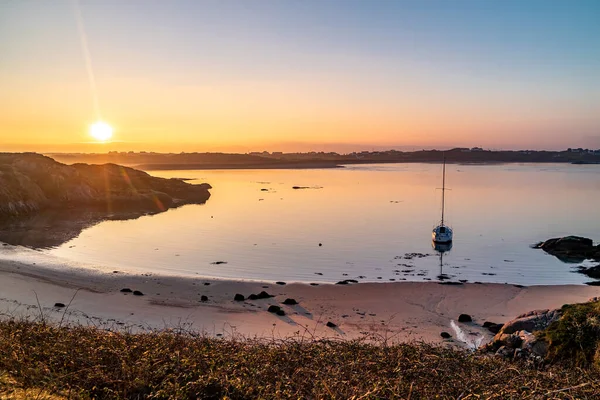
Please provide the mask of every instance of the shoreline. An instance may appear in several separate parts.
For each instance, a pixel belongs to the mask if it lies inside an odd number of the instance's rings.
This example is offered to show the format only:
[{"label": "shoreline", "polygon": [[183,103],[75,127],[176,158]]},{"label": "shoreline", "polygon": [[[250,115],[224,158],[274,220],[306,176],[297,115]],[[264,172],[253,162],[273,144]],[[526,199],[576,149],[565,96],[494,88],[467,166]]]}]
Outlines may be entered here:
[{"label": "shoreline", "polygon": [[[348,166],[365,165],[390,164],[441,164],[441,161],[435,160],[370,160],[366,161],[356,160],[334,160],[330,161],[300,162],[283,162],[263,164],[255,164],[251,163],[239,164],[198,164],[194,163],[184,164],[151,163],[137,164],[126,164],[130,167],[147,172],[156,171],[197,170],[261,170],[265,169],[284,170],[325,169],[342,169]],[[474,166],[502,165],[511,164],[549,164],[572,165],[596,165],[600,164],[595,162],[575,163],[577,162],[551,160],[545,161],[536,160],[528,161],[502,161],[490,160],[488,161],[448,161],[447,164],[451,165]]]},{"label": "shoreline", "polygon": [[[481,326],[486,320],[502,324],[530,310],[560,308],[563,304],[583,302],[600,295],[600,286],[570,285],[517,287],[513,285],[492,283],[455,285],[442,285],[432,282],[393,282],[352,284],[348,285],[291,283],[281,286],[273,282],[238,281],[142,274],[137,275],[62,266],[58,268],[38,263],[6,260],[0,260],[0,318],[20,317],[43,318],[51,321],[141,332],[165,329],[183,329],[218,337],[255,338],[285,338],[296,337],[350,339],[365,337],[385,339],[395,342],[421,341],[466,347],[465,343],[453,339],[445,341],[439,336],[443,330],[457,337],[450,324],[462,313],[472,315],[474,323],[458,324],[470,339],[488,341],[493,335]],[[264,291],[276,297],[259,300],[233,301],[236,293],[247,296]],[[266,311],[270,305],[279,305],[287,314],[281,317]],[[124,288],[141,291],[144,295],[138,296],[120,292]],[[291,306],[280,304],[287,298],[294,298],[300,304]],[[55,303],[65,303],[65,308],[54,307]],[[328,321],[337,325],[333,329],[326,326]],[[201,296],[207,296],[207,301],[201,301]]]}]

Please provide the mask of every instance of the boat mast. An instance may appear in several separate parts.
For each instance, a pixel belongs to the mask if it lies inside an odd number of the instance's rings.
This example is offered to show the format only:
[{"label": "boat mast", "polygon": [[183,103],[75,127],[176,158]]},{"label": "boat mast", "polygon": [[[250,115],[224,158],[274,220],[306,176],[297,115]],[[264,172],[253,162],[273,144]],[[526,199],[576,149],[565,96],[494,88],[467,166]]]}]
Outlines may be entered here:
[{"label": "boat mast", "polygon": [[443,177],[442,196],[442,209],[441,222],[441,226],[444,226],[444,214],[445,194],[445,155],[444,153],[443,164]]}]

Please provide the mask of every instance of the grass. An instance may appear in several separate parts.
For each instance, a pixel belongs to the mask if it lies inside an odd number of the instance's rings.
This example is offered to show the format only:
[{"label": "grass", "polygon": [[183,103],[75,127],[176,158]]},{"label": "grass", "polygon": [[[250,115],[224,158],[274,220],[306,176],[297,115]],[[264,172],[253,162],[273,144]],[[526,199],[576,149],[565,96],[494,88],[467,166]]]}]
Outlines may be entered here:
[{"label": "grass", "polygon": [[410,399],[539,398],[600,398],[600,374],[599,370],[557,365],[537,366],[523,362],[511,362],[495,357],[420,343],[392,345],[369,343],[365,341],[255,340],[214,339],[187,333],[164,332],[136,334],[124,332],[112,332],[86,327],[61,327],[37,322],[11,320],[0,322],[0,398],[18,399],[22,398],[57,399],[63,398],[134,399],[254,399],[297,398],[377,399],[400,398]]},{"label": "grass", "polygon": [[600,300],[585,303],[566,305],[562,307],[563,315],[560,320],[553,323],[543,333],[543,337],[549,345],[549,352],[548,357],[551,361],[565,363],[576,366],[600,368]]}]

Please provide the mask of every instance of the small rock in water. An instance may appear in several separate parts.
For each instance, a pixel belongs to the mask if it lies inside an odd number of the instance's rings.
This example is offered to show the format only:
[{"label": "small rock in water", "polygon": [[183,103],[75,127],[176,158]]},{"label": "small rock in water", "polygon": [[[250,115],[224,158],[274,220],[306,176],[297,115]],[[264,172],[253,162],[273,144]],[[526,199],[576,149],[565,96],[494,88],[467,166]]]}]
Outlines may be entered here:
[{"label": "small rock in water", "polygon": [[352,283],[358,283],[358,281],[353,279],[345,279],[347,280],[340,281],[335,284],[340,285],[346,285]]},{"label": "small rock in water", "polygon": [[466,314],[460,314],[458,318],[458,322],[464,323],[471,322],[472,322],[472,319],[470,315]]},{"label": "small rock in water", "polygon": [[318,246],[321,247],[322,245],[322,243],[319,243]]},{"label": "small rock in water", "polygon": [[298,303],[295,299],[291,298],[288,298],[283,301],[284,306],[285,305],[297,305]]},{"label": "small rock in water", "polygon": [[234,297],[234,301],[244,301],[246,297],[241,294],[236,294]]},{"label": "small rock in water", "polygon": [[216,261],[214,262],[210,263],[214,265],[227,264],[227,262],[225,261]]},{"label": "small rock in water", "polygon": [[120,290],[120,292],[125,293],[132,293],[132,290],[129,288],[124,288]]},{"label": "small rock in water", "polygon": [[204,282],[204,285],[207,286],[211,285],[211,283],[209,282]]},{"label": "small rock in water", "polygon": [[447,339],[451,338],[451,335],[447,332],[443,331],[445,332],[441,332],[440,336],[445,339]]},{"label": "small rock in water", "polygon": [[54,307],[61,308],[65,307],[65,304],[58,302],[54,304]]},{"label": "small rock in water", "polygon": [[134,292],[133,290],[133,295],[138,296],[144,296],[144,294],[140,291],[139,290],[135,290]]},{"label": "small rock in water", "polygon": [[275,283],[278,285],[286,285],[286,282],[278,281]]},{"label": "small rock in water", "polygon": [[204,302],[208,301],[208,297],[206,295],[202,295],[201,297],[201,301]]},{"label": "small rock in water", "polygon": [[317,283],[310,283],[311,286],[319,286],[319,284]]},{"label": "small rock in water", "polygon": [[336,328],[337,326],[336,324],[330,321],[328,321],[326,325],[327,327],[332,328]]}]

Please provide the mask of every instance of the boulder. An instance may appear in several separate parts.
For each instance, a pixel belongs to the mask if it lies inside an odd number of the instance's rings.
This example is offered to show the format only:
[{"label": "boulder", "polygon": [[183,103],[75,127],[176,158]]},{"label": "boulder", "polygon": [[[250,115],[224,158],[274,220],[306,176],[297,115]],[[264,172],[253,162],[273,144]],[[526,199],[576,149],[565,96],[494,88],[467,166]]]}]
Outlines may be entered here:
[{"label": "boulder", "polygon": [[133,295],[136,296],[144,296],[144,295],[141,291],[137,290],[135,290],[134,292],[133,290]]},{"label": "boulder", "polygon": [[443,331],[445,332],[441,332],[440,336],[445,339],[447,339],[451,338],[451,335],[447,332]]},{"label": "boulder", "polygon": [[549,239],[534,246],[534,248],[539,248],[549,253],[566,262],[580,262],[586,259],[593,259],[600,260],[600,245],[594,246],[593,241],[588,238],[577,236],[565,236],[567,237]]},{"label": "boulder", "polygon": [[120,290],[120,292],[125,293],[132,293],[133,291],[129,288],[124,288]]},{"label": "boulder", "polygon": [[525,330],[532,333],[538,331],[546,329],[551,323],[559,319],[561,315],[561,310],[536,310],[519,316],[515,319],[506,323],[500,330],[496,336],[504,334],[510,334]]},{"label": "boulder", "polygon": [[204,302],[208,301],[208,297],[206,295],[202,295],[201,297],[201,301]]},{"label": "boulder", "polygon": [[269,294],[265,291],[261,291],[258,295],[256,294],[252,294],[249,296],[248,297],[249,300],[257,300],[266,299],[274,297],[274,296]]},{"label": "boulder", "polygon": [[280,281],[274,282],[278,285],[286,285],[286,282]]},{"label": "boulder", "polygon": [[460,314],[458,318],[458,322],[465,323],[472,322],[472,319],[470,315],[466,314]]},{"label": "boulder", "polygon": [[482,326],[487,329],[492,333],[496,334],[500,331],[503,326],[503,324],[499,324],[488,321],[486,321]]},{"label": "boulder", "polygon": [[65,306],[65,304],[58,302],[54,304],[54,307],[59,308],[64,308]]},{"label": "boulder", "polygon": [[241,294],[235,294],[234,299],[234,301],[243,301],[245,300],[245,296]]},{"label": "boulder", "polygon": [[296,305],[299,303],[294,299],[292,298],[288,298],[284,300],[282,304],[287,305]]},{"label": "boulder", "polygon": [[330,321],[329,320],[326,324],[327,327],[332,328],[336,328],[337,326],[336,324]]},{"label": "boulder", "polygon": [[270,305],[267,311],[271,313],[280,313],[278,312],[282,311],[280,307],[275,305]]}]

